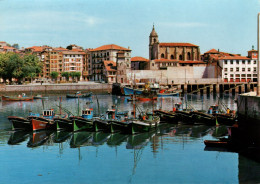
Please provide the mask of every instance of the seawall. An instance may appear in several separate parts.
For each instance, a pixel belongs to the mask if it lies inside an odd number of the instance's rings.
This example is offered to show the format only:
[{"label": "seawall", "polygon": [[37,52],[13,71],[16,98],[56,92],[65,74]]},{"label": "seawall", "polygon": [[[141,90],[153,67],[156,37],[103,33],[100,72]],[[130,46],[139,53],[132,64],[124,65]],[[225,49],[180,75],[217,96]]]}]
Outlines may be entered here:
[{"label": "seawall", "polygon": [[80,83],[75,83],[55,84],[51,84],[45,83],[41,85],[42,84],[37,84],[17,85],[0,85],[0,94],[17,93],[25,92],[26,93],[30,92],[35,93],[33,92],[38,92],[49,93],[47,92],[54,93],[64,93],[72,91],[79,91],[83,92],[90,91],[94,92],[95,91],[100,91],[106,93],[111,93],[112,89],[112,85],[111,84],[107,84],[91,82],[84,82]]}]

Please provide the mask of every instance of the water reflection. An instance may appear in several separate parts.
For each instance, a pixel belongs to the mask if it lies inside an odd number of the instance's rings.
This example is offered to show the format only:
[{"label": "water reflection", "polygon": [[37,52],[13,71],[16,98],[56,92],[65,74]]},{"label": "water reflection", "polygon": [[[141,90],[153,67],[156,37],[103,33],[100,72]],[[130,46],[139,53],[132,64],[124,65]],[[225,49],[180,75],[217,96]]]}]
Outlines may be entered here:
[{"label": "water reflection", "polygon": [[8,141],[8,144],[11,145],[18,145],[28,139],[29,135],[29,132],[23,131],[14,131],[16,132],[12,132]]}]

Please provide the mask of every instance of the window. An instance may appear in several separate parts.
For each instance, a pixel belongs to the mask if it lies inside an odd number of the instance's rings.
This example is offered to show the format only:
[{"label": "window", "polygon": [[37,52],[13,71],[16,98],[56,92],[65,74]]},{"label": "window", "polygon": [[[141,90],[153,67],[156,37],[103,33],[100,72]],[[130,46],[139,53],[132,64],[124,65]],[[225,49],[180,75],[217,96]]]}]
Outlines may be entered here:
[{"label": "window", "polygon": [[243,73],[245,70],[245,68],[242,68]]},{"label": "window", "polygon": [[233,64],[233,60],[232,61],[231,59],[230,64]]},{"label": "window", "polygon": [[247,74],[247,77],[251,77],[251,74]]},{"label": "window", "polygon": [[174,59],[174,57],[175,56],[171,55],[171,59]]},{"label": "window", "polygon": [[190,60],[191,60],[191,55],[189,51],[187,54],[187,59]]},{"label": "window", "polygon": [[224,68],[225,73],[227,71],[229,70],[226,68]]},{"label": "window", "polygon": [[243,59],[242,64],[245,64],[245,60],[244,61]]},{"label": "window", "polygon": [[152,66],[154,66],[154,63],[152,63]]},{"label": "window", "polygon": [[233,68],[230,68],[230,71],[233,72]]},{"label": "window", "polygon": [[256,60],[254,60],[254,64],[256,64]]},{"label": "window", "polygon": [[248,64],[251,64],[251,62],[252,61],[248,60]]},{"label": "window", "polygon": [[257,71],[255,66],[254,68],[254,72],[256,72]]},{"label": "window", "polygon": [[239,64],[239,60],[236,60],[236,64]]},{"label": "window", "polygon": [[251,70],[251,68],[248,68],[249,73]]},{"label": "window", "polygon": [[236,67],[236,71],[239,71],[239,67]]},{"label": "window", "polygon": [[162,52],[161,57],[162,58],[164,58],[164,54]]},{"label": "window", "polygon": [[182,60],[182,55],[179,55],[179,60]]},{"label": "window", "polygon": [[240,77],[240,74],[236,74],[236,77]]},{"label": "window", "polygon": [[230,74],[230,78],[233,78],[235,76],[232,74]]},{"label": "window", "polygon": [[227,60],[226,61],[225,59],[224,64],[227,64]]}]

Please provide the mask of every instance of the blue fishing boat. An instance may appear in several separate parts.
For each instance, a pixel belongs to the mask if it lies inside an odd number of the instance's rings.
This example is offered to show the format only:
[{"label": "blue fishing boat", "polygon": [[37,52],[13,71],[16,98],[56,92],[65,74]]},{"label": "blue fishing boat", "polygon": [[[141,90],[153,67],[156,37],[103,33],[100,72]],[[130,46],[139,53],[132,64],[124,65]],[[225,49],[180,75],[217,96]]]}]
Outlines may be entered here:
[{"label": "blue fishing boat", "polygon": [[134,95],[134,94],[138,95],[142,94],[143,90],[144,89],[135,89],[131,87],[124,86],[123,89],[124,95],[129,96],[130,95]]}]

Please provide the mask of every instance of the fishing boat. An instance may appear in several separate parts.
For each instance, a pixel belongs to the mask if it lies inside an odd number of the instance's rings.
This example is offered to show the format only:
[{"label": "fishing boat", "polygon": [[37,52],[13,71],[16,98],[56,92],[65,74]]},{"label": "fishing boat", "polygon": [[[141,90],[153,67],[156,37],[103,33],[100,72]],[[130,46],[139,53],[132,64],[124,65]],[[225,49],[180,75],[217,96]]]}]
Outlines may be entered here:
[{"label": "fishing boat", "polygon": [[89,130],[93,130],[93,108],[87,108],[83,110],[82,111],[82,115],[80,116],[73,116],[69,118],[72,122],[73,126],[73,131]]},{"label": "fishing boat", "polygon": [[154,110],[154,114],[160,117],[160,121],[162,122],[171,123],[178,123],[176,113],[172,111],[167,111],[159,109],[160,110]]},{"label": "fishing boat", "polygon": [[5,101],[32,101],[33,100],[33,96],[26,96],[25,92],[24,94],[23,92],[22,95],[14,96],[2,96],[2,100]]},{"label": "fishing boat", "polygon": [[56,125],[54,121],[55,116],[56,117],[60,117],[65,118],[67,117],[67,114],[57,114],[56,116],[53,109],[46,109],[48,110],[43,110],[42,116],[30,116],[29,118],[31,119],[32,127],[33,131],[43,130],[50,129],[54,130],[56,129]]},{"label": "fishing boat", "polygon": [[101,115],[100,117],[95,119],[93,123],[94,127],[94,131],[96,132],[101,131],[109,132],[114,131],[111,128],[111,121],[115,120],[116,116],[116,109],[112,109],[114,108],[107,110],[105,115]]},{"label": "fishing boat", "polygon": [[190,112],[193,116],[193,121],[197,123],[201,123],[207,125],[216,125],[216,116],[212,115],[212,112],[211,114],[209,109],[208,113],[207,113],[203,111],[194,111]]},{"label": "fishing boat", "polygon": [[138,101],[155,101],[157,100],[157,96],[156,91],[151,88],[147,88],[149,89],[145,89],[142,93],[143,94],[139,95],[136,97]]},{"label": "fishing boat", "polygon": [[133,94],[137,95],[139,95],[142,94],[143,90],[144,89],[135,89],[131,87],[124,86],[123,89],[123,91],[124,95],[128,96],[131,95],[135,95]]},{"label": "fishing boat", "polygon": [[180,93],[183,91],[181,90],[161,90],[161,92],[160,90],[158,94],[157,92],[157,96],[160,97],[168,97],[175,96],[179,96],[179,92]]},{"label": "fishing boat", "polygon": [[8,116],[8,120],[12,123],[12,130],[32,130],[32,127],[31,120],[27,118],[15,116]]},{"label": "fishing boat", "polygon": [[73,121],[70,119],[68,118],[56,117],[53,119],[56,125],[57,132],[58,131],[62,131],[60,130],[65,131],[63,130],[68,131],[73,131]]},{"label": "fishing boat", "polygon": [[150,112],[143,114],[139,115],[139,117],[131,120],[131,134],[141,133],[146,132],[148,132],[153,129],[157,127],[160,123],[160,117],[158,116],[154,116],[153,113],[148,113]]},{"label": "fishing boat", "polygon": [[190,110],[187,109],[185,110],[182,109],[182,103],[180,102],[181,103],[176,103],[174,108],[173,110],[175,113],[178,121],[181,121],[182,123],[186,123],[190,124],[189,123],[193,124],[194,122],[193,114],[192,114]]},{"label": "fishing boat", "polygon": [[67,94],[66,97],[69,98],[87,98],[92,96],[92,92],[82,93],[79,91],[73,94]]}]

